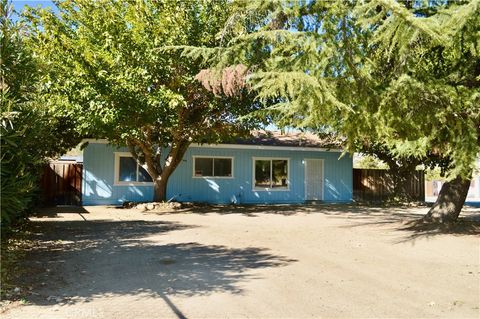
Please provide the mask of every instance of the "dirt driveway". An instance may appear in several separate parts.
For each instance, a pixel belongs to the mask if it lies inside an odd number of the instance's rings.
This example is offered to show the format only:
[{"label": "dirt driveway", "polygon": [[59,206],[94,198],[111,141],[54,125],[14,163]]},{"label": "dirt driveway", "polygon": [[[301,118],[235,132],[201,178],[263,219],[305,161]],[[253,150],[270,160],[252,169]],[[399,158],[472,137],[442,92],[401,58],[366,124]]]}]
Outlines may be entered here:
[{"label": "dirt driveway", "polygon": [[[478,224],[468,224],[460,230],[452,230],[451,234],[407,230],[406,222],[425,212],[425,208],[394,209],[335,206],[282,206],[276,207],[204,208],[185,211],[156,213],[108,207],[86,207],[82,210],[49,211],[48,217],[33,218],[32,235],[39,246],[29,254],[24,266],[33,269],[23,280],[34,287],[27,304],[16,307],[2,314],[2,318],[218,318],[391,317],[433,317],[478,318],[480,299],[480,245]],[[463,214],[470,218],[478,218],[480,210],[470,210]]]}]

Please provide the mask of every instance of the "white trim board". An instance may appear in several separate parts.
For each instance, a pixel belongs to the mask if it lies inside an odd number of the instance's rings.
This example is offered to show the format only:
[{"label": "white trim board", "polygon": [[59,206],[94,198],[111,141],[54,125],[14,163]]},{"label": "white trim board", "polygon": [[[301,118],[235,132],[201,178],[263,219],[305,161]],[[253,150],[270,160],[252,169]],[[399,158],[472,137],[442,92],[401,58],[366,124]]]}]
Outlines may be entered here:
[{"label": "white trim board", "polygon": [[317,151],[332,152],[343,152],[343,149],[334,149],[310,147],[283,146],[259,145],[234,144],[202,144],[192,143],[189,147],[208,148],[233,149],[244,149],[267,150],[275,150],[298,151]]},{"label": "white trim board", "polygon": [[86,143],[86,142],[94,144],[109,144],[109,141],[106,139],[98,139],[88,138],[84,138],[86,139],[82,139],[81,143]]},{"label": "white trim board", "polygon": [[[203,144],[193,143],[188,147],[197,148],[208,148],[231,149],[244,149],[267,150],[274,150],[297,151],[312,151],[316,152],[320,151],[327,152],[343,152],[343,149],[329,148],[307,147],[285,146],[259,145],[235,144]],[[86,142],[94,144],[109,144],[108,140],[104,139],[83,139],[82,142]]]}]

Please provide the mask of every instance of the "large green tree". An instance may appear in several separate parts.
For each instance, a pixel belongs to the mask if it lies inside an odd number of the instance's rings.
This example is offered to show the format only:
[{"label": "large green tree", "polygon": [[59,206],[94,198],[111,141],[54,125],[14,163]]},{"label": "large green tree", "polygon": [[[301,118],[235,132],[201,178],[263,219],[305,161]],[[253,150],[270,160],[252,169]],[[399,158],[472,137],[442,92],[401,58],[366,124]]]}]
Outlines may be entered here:
[{"label": "large green tree", "polygon": [[430,221],[443,222],[456,220],[464,202],[476,157],[480,149],[479,87],[480,79],[480,1],[396,1],[392,0],[340,1],[282,1],[236,2],[236,9],[225,32],[231,38],[220,48],[183,48],[185,56],[202,59],[218,70],[233,64],[242,63],[248,67],[246,80],[260,101],[274,103],[266,109],[277,123],[317,129],[327,127],[346,137],[349,151],[357,151],[373,145],[379,145],[401,162],[404,158],[433,165],[441,164],[449,179],[442,189],[439,198],[425,218]]},{"label": "large green tree", "polygon": [[[48,87],[49,99],[68,109],[77,116],[80,123],[79,130],[84,135],[106,138],[114,145],[128,146],[139,163],[145,166],[154,183],[154,201],[165,200],[168,179],[179,163],[191,142],[217,142],[227,137],[248,130],[252,125],[248,122],[239,123],[238,118],[257,108],[246,93],[228,97],[220,97],[205,89],[194,77],[200,72],[199,60],[184,58],[178,52],[161,50],[165,47],[179,45],[217,47],[222,39],[218,35],[230,14],[229,0],[164,1],[144,0],[129,1],[111,0],[92,1],[88,0],[74,0],[57,2],[59,13],[46,10],[32,9],[25,15],[31,24],[32,39],[31,46],[48,67],[48,79],[44,82]],[[235,78],[242,72],[242,68],[232,68],[228,76]]]},{"label": "large green tree", "polygon": [[25,44],[25,26],[13,20],[13,7],[5,0],[0,0],[0,120],[1,204],[1,216],[2,228],[5,230],[27,215],[30,207],[37,195],[38,181],[44,165],[49,158],[58,156],[79,142],[79,138],[72,129],[75,125],[74,119],[57,112],[42,98],[41,74],[39,62]]}]

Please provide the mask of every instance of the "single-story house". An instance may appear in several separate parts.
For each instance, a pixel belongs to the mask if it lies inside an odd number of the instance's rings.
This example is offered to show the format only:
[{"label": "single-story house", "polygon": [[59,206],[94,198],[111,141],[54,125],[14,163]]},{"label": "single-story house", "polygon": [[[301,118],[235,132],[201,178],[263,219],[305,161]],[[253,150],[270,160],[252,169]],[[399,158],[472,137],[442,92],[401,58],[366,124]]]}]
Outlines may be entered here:
[{"label": "single-story house", "polygon": [[[339,147],[335,148],[313,134],[299,133],[282,134],[278,132],[257,131],[253,133],[251,138],[237,139],[234,143],[224,144],[192,144],[186,152],[183,159],[170,178],[167,187],[167,199],[183,202],[199,202],[223,204],[252,204],[303,203],[311,201],[338,202],[348,202],[352,200],[352,157],[347,154],[342,156],[342,151]],[[105,140],[89,140],[83,154],[83,172],[82,201],[84,205],[120,204],[125,201],[150,201],[153,197],[153,185],[150,177],[144,168],[136,162],[126,148],[118,148],[110,144]]]}]

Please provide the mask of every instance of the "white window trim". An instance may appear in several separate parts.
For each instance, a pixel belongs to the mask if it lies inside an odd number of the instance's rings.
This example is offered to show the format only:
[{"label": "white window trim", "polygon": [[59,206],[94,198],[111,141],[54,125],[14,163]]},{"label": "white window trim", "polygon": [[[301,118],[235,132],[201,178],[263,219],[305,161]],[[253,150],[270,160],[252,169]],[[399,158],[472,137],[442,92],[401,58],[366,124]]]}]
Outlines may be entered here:
[{"label": "white window trim", "polygon": [[[153,185],[153,182],[148,182],[128,181],[129,182],[119,180],[120,158],[121,157],[130,157],[134,158],[130,152],[114,152],[115,156],[114,167],[114,186],[149,186]],[[146,165],[140,165],[137,160],[137,178],[138,176],[138,167],[141,166],[146,169]]]},{"label": "white window trim", "polygon": [[[205,178],[212,179],[234,179],[234,157],[224,156],[211,156],[196,155],[192,156],[192,178],[201,179]],[[209,158],[216,159],[214,158],[223,159],[231,159],[231,176],[196,176],[195,173],[195,159],[197,158],[204,158],[211,159]],[[212,169],[214,170],[214,166]],[[214,171],[211,172],[214,173]]]},{"label": "white window trim", "polygon": [[[290,191],[290,158],[270,157],[252,157],[252,191],[264,191],[275,192]],[[285,188],[270,188],[256,187],[255,184],[255,161],[257,161],[258,160],[267,160],[271,161],[276,160],[286,160],[287,162],[287,187]],[[272,171],[272,167],[271,165],[271,169]],[[269,173],[272,174],[272,172]]]},{"label": "white window trim", "polygon": [[304,183],[304,196],[305,200],[309,200],[307,198],[307,180],[306,176],[307,172],[307,161],[310,160],[321,160],[322,174],[322,191],[321,195],[322,197],[321,201],[324,201],[325,178],[325,174],[324,165],[325,160],[322,158],[304,158]]}]

